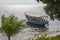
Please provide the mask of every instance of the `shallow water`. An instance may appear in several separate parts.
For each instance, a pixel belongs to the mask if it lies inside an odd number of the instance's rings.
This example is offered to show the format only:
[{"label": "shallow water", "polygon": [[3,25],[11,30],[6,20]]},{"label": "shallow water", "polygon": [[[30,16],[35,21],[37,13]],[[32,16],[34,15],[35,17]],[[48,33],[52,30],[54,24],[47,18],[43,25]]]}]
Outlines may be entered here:
[{"label": "shallow water", "polygon": [[[35,5],[31,6],[33,5],[4,5],[0,6],[0,28],[1,26],[1,17],[4,13],[5,16],[8,16],[12,14],[18,17],[19,20],[26,20],[26,18],[24,14],[25,13],[29,11],[30,13],[32,11],[37,13],[41,13],[45,14],[45,13],[42,6]],[[52,21],[48,18],[49,22],[49,26],[46,26],[46,28],[37,28],[28,26],[28,28],[25,28],[22,32],[17,35],[12,37],[12,40],[24,40],[28,37],[33,37],[37,35],[50,32],[51,33],[52,32],[53,33],[55,31],[60,31],[60,22],[58,20]],[[6,40],[1,34],[0,35],[0,40]]]}]

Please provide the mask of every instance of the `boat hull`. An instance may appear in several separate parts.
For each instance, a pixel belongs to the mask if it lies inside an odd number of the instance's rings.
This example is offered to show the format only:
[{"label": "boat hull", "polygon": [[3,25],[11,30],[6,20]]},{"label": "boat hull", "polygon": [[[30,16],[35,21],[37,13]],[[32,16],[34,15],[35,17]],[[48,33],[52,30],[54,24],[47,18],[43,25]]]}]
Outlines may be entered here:
[{"label": "boat hull", "polygon": [[[46,21],[43,19],[41,19],[45,21],[43,22],[40,20],[38,21],[33,18],[37,18],[39,17],[34,17],[27,15],[25,15],[27,19],[27,23],[33,25],[44,26],[46,24],[48,24],[48,21]],[[41,18],[41,17],[40,16],[40,18]]]}]

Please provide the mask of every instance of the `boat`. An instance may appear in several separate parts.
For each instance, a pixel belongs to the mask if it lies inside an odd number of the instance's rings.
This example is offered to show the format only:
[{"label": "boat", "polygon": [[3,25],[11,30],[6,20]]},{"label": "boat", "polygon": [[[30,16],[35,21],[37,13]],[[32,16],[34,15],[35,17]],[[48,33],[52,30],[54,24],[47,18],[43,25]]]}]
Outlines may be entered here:
[{"label": "boat", "polygon": [[25,15],[27,19],[27,24],[40,26],[44,26],[44,25],[48,24],[48,20],[46,19],[49,17],[43,14],[37,13],[27,12],[29,13],[25,13]]}]

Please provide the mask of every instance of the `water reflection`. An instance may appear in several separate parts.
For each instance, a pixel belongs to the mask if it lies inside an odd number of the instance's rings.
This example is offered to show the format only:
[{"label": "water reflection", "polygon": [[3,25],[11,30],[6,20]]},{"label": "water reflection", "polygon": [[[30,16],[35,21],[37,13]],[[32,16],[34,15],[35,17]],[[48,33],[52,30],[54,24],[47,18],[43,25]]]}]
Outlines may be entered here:
[{"label": "water reflection", "polygon": [[40,26],[31,24],[27,22],[26,21],[27,26],[34,29],[35,31],[40,32],[47,32],[48,31],[48,27],[44,26]]}]

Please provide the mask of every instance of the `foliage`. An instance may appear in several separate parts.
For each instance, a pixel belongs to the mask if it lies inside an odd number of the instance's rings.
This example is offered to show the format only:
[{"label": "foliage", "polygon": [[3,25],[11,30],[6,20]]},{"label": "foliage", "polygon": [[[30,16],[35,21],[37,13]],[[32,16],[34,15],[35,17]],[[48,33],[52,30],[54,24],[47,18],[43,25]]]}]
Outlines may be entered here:
[{"label": "foliage", "polygon": [[47,5],[44,9],[48,15],[49,15],[52,20],[56,19],[60,20],[60,0],[36,0],[37,2],[41,1],[45,4],[47,4]]},{"label": "foliage", "polygon": [[60,35],[54,37],[50,37],[46,35],[41,35],[41,37],[34,38],[30,38],[27,40],[60,40]]},{"label": "foliage", "polygon": [[2,27],[0,28],[3,33],[5,33],[8,38],[8,40],[10,40],[10,37],[16,34],[17,32],[18,34],[21,30],[22,29],[26,26],[23,24],[23,21],[20,21],[16,18],[18,17],[15,17],[12,15],[8,17],[5,17],[3,14],[2,19]]}]

